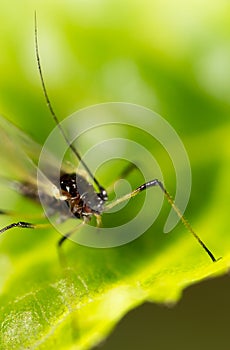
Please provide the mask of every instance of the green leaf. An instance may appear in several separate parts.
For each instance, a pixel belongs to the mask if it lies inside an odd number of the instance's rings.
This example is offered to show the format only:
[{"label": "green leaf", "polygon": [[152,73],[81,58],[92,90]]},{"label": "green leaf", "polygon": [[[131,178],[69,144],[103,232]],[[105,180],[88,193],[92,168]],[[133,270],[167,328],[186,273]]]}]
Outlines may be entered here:
[{"label": "green leaf", "polygon": [[[218,262],[213,263],[190,234],[182,227],[167,235],[157,234],[153,226],[140,238],[125,246],[109,249],[96,249],[79,246],[72,242],[67,242],[59,260],[55,243],[56,236],[54,232],[32,231],[19,231],[5,235],[1,245],[1,250],[6,252],[1,254],[2,277],[1,318],[1,346],[5,349],[34,348],[45,349],[49,348],[70,349],[72,345],[84,349],[88,348],[102,340],[112,329],[118,320],[129,310],[147,300],[168,304],[177,302],[184,288],[205,278],[219,275],[227,272],[230,260],[228,230],[225,220],[225,212],[216,207],[216,196],[223,195],[226,190],[217,180],[212,203],[202,217],[196,221],[196,225],[202,233],[202,238],[206,237],[212,245],[212,249],[217,257],[223,256]],[[196,139],[196,143],[202,144],[209,137],[203,134],[202,140]],[[221,136],[226,136],[230,129],[224,128]],[[214,132],[211,139],[215,139]]]},{"label": "green leaf", "polygon": [[[228,16],[222,1],[218,2],[218,11],[211,5],[203,7],[198,4],[188,10],[168,1],[167,6],[159,4],[151,7],[147,1],[135,5],[130,1],[126,9],[116,1],[111,1],[111,5],[79,5],[47,2],[37,7],[39,42],[46,81],[53,105],[62,117],[81,107],[106,101],[127,101],[143,105],[156,110],[166,117],[182,138],[190,158],[193,176],[191,199],[186,214],[195,230],[219,260],[214,264],[191,234],[180,223],[171,233],[164,235],[163,228],[169,209],[166,202],[158,220],[138,239],[124,246],[107,249],[96,249],[80,246],[69,240],[59,253],[56,246],[59,235],[53,228],[45,230],[12,230],[1,236],[0,249],[0,349],[89,349],[107,337],[119,320],[130,310],[146,301],[168,304],[176,304],[186,287],[208,278],[213,278],[227,272],[230,264],[229,203],[230,148],[229,143],[230,126],[229,121],[229,82],[225,74],[230,68],[224,49],[230,40],[223,24]],[[32,134],[36,140],[43,142],[53,126],[43,98],[34,55],[34,42],[33,5],[24,6],[20,1],[20,7],[4,4],[0,15],[4,45],[1,55],[1,113]],[[0,228],[15,220],[23,220],[32,214],[34,223],[41,212],[40,208],[7,189],[2,185],[0,209],[8,208],[18,213],[18,217],[9,218],[1,215]],[[156,146],[147,144],[150,151],[162,160],[167,187],[173,188],[174,173]],[[132,198],[133,204],[129,206],[129,213],[141,203],[141,197]],[[107,183],[116,169],[112,168],[103,175]],[[178,6],[183,12],[183,23],[178,20]],[[138,177],[133,179],[136,185],[140,184]],[[140,142],[145,143],[145,139],[140,137]],[[195,24],[191,23],[192,18],[196,19]]]}]

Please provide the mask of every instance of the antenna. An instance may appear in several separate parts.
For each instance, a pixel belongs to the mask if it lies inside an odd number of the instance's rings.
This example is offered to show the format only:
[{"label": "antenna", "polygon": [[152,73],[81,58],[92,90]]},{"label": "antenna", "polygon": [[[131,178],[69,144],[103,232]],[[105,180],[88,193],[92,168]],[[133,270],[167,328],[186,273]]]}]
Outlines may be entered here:
[{"label": "antenna", "polygon": [[36,57],[38,68],[40,78],[44,95],[48,108],[50,112],[55,123],[58,127],[67,144],[82,164],[87,172],[98,188],[100,192],[99,194],[102,199],[105,200],[107,199],[107,194],[105,189],[100,184],[94,176],[86,164],[82,159],[79,153],[72,143],[69,141],[64,130],[58,120],[56,113],[55,113],[50,100],[48,94],[45,83],[41,66],[40,56],[39,52],[38,39],[37,20],[36,11],[35,14],[34,21],[35,25],[35,41]]}]

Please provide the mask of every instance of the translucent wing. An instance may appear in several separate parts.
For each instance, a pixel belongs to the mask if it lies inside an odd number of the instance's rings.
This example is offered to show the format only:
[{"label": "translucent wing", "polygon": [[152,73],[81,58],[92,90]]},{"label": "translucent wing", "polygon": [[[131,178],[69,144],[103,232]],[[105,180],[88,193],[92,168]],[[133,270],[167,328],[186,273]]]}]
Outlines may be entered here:
[{"label": "translucent wing", "polygon": [[[45,174],[38,169],[39,158],[42,147],[22,131],[6,119],[0,116],[0,182],[4,181],[17,188],[16,184],[24,184],[28,186],[28,194],[25,189],[24,194],[30,196],[29,192],[36,191],[38,186],[40,191],[42,190],[46,194],[51,196],[53,195],[52,190],[54,186],[52,179],[59,176],[60,170],[57,174],[58,169],[57,169],[55,157],[47,153],[47,167],[46,165],[47,173]],[[39,185],[37,176],[39,171]]]}]

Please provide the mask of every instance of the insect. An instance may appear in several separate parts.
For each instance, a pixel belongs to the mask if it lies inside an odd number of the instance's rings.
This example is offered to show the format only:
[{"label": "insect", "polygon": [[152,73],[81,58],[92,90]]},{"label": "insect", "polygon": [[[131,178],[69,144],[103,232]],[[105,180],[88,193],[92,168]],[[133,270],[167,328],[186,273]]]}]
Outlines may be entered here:
[{"label": "insect", "polygon": [[[168,202],[184,225],[195,238],[209,256],[213,262],[217,261],[213,254],[195,232],[180,210],[175,204],[172,198],[161,181],[157,179],[151,180],[141,185],[129,193],[109,203],[106,189],[100,183],[83,160],[76,147],[70,142],[55,113],[47,92],[42,70],[39,52],[36,13],[35,16],[35,47],[37,64],[43,92],[49,111],[63,138],[69,148],[84,168],[91,181],[89,181],[82,175],[75,172],[70,172],[62,170],[59,180],[59,184],[52,183],[52,178],[48,179],[48,184],[53,190],[48,190],[44,184],[44,192],[41,194],[45,197],[53,211],[62,213],[61,204],[65,204],[76,219],[80,219],[83,224],[87,223],[94,217],[96,218],[97,226],[100,226],[101,218],[102,214],[119,204],[127,200],[152,187],[158,187],[163,193]],[[13,182],[13,186],[19,193],[28,198],[35,200],[39,200],[37,185],[35,180],[37,176],[31,176],[27,181],[19,181]],[[21,221],[14,222],[0,229],[0,234],[17,227],[22,228],[36,229],[39,225],[28,222]],[[8,124],[2,119],[0,119],[1,126],[11,132],[12,125]],[[21,134],[21,139],[23,139],[24,147],[29,147],[30,142],[24,134]],[[60,247],[66,239],[70,236],[72,232],[66,234],[57,242]],[[37,170],[35,166],[27,160],[31,167],[31,173]],[[0,211],[1,214],[5,214],[5,211]]]}]

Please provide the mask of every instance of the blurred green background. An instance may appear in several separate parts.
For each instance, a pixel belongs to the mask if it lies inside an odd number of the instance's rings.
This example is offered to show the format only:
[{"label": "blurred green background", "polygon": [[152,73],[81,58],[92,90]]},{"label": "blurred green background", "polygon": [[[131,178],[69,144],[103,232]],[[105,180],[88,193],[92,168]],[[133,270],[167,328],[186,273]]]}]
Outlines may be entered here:
[{"label": "blurred green background", "polygon": [[[229,196],[229,160],[230,104],[229,100],[230,84],[230,1],[199,1],[161,0],[124,1],[83,0],[75,1],[0,1],[0,113],[14,122],[38,141],[43,142],[54,126],[43,98],[37,70],[34,48],[34,10],[37,10],[40,51],[45,78],[51,99],[60,118],[67,116],[76,110],[97,103],[112,101],[121,101],[139,104],[154,110],[163,116],[175,128],[185,145],[190,159],[193,177],[193,185],[189,207],[189,217],[193,223],[201,211],[206,214],[208,226],[213,228],[221,241],[223,231],[228,229]],[[100,349],[152,348],[163,349],[205,349],[228,348],[227,324],[230,306],[229,296],[230,284],[228,276],[189,289],[178,306],[170,310],[152,305],[147,305],[130,313]]]}]

